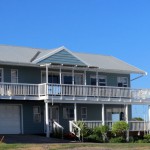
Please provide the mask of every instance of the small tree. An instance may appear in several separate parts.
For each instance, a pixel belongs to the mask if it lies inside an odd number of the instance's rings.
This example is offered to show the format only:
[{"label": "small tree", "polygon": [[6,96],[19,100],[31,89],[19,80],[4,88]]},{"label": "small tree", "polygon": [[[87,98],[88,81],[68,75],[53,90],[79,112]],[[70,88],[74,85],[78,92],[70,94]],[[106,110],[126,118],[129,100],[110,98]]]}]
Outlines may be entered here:
[{"label": "small tree", "polygon": [[109,131],[109,127],[105,125],[101,125],[103,126],[100,126],[100,130],[103,138],[103,141],[106,142],[107,138],[107,132]]},{"label": "small tree", "polygon": [[124,121],[117,121],[119,122],[115,122],[112,127],[112,133],[117,136],[122,136],[123,137],[125,132],[129,129],[129,125]]}]

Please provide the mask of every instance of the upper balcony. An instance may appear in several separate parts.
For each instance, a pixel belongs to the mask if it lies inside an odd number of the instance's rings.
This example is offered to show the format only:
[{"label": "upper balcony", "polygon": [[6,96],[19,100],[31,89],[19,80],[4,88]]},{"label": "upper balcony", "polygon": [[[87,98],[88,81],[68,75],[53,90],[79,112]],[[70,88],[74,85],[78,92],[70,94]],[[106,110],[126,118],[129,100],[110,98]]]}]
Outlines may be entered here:
[{"label": "upper balcony", "polygon": [[25,100],[47,100],[57,102],[70,102],[75,103],[73,102],[88,103],[110,103],[115,104],[113,103],[120,104],[141,104],[139,103],[145,104],[149,104],[150,102],[150,89],[134,89],[123,87],[103,86],[80,85],[62,84],[45,84],[47,83],[39,84],[31,84],[11,83],[0,83],[0,99],[4,99]]}]

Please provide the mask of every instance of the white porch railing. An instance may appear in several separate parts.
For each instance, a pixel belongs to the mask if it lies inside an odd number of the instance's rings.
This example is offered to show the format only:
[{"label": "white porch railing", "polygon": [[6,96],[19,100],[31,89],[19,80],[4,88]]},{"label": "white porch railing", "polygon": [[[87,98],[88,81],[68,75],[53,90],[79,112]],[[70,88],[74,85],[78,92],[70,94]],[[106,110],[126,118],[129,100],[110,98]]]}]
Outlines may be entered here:
[{"label": "white porch railing", "polygon": [[58,123],[55,121],[53,121],[53,132],[56,133],[60,131],[61,129],[61,136],[63,140],[63,132],[64,128]]},{"label": "white porch railing", "polygon": [[124,88],[108,86],[99,86],[83,85],[78,85],[62,84],[48,84],[48,94],[51,95],[69,96],[78,96],[91,97],[95,96],[96,97],[115,97],[119,98],[123,97],[126,98],[130,98],[132,94],[132,92],[130,88]]},{"label": "white porch railing", "polygon": [[80,133],[81,129],[73,122],[75,121],[69,121],[69,131],[78,137],[80,141],[80,136],[81,134]]},{"label": "white porch railing", "polygon": [[132,131],[149,131],[150,129],[150,122],[140,121],[129,121],[129,130]]},{"label": "white porch railing", "polygon": [[[132,131],[150,131],[150,122],[146,121],[128,121],[129,126],[129,130]],[[90,128],[94,128],[98,126],[101,126],[102,125],[102,121],[97,121],[99,120],[95,121],[97,120],[93,121],[91,121],[85,120],[87,121],[83,120],[85,121],[81,121],[86,124],[86,126]],[[105,121],[105,125],[107,125],[111,131],[113,123],[116,123],[112,121]]]},{"label": "white porch railing", "polygon": [[80,85],[62,84],[48,84],[48,88],[47,92],[49,92],[46,94],[53,96],[64,96],[81,97],[86,97],[103,98],[118,98],[118,100],[122,98],[131,100],[130,99],[139,101],[144,100],[149,100],[150,98],[150,89],[133,89],[126,87],[122,87],[104,86],[100,86],[84,85]]},{"label": "white porch railing", "polygon": [[82,97],[86,99],[87,98],[89,97],[89,100],[91,100],[91,98],[95,98],[96,101],[99,98],[116,98],[118,101],[122,99],[120,98],[124,98],[124,100],[132,100],[133,104],[135,99],[135,103],[137,102],[141,102],[141,101],[146,103],[150,101],[150,89],[134,89],[123,87],[103,86],[82,85],[59,84],[50,84],[52,83],[46,84],[47,83],[39,84],[35,84],[15,83],[0,83],[0,96],[33,96],[39,98],[40,98],[43,96],[59,96],[61,97],[66,96],[73,97],[74,99],[79,97],[80,98]]},{"label": "white porch railing", "polygon": [[13,95],[17,96],[15,95],[20,96],[37,96],[39,92],[38,88],[39,90],[39,88],[38,84],[28,84],[12,83],[0,83],[0,96],[15,96]]},{"label": "white porch railing", "polygon": [[98,126],[101,126],[102,125],[102,121],[91,121],[90,121],[85,120],[81,122],[84,122],[87,127],[90,128],[94,128]]}]

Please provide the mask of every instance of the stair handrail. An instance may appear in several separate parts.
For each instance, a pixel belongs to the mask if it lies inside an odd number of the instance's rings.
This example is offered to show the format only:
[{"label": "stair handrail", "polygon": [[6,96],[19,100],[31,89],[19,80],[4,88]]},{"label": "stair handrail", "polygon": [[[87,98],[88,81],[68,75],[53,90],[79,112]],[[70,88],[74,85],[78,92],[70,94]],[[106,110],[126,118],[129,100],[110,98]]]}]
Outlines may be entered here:
[{"label": "stair handrail", "polygon": [[54,120],[53,123],[53,128],[54,132],[57,128],[60,129],[61,129],[62,138],[63,140],[63,132],[64,128],[57,122]]},{"label": "stair handrail", "polygon": [[[81,131],[80,127],[75,124],[74,121],[69,121],[69,128],[70,132],[77,136],[79,139],[80,140]],[[75,131],[77,128],[77,132]]]}]

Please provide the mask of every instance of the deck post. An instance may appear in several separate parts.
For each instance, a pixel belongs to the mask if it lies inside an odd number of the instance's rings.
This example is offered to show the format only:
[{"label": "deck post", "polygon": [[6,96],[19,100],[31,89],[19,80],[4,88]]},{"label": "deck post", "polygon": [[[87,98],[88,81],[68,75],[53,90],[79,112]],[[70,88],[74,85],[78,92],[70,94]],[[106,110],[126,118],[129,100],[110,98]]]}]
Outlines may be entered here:
[{"label": "deck post", "polygon": [[[128,125],[128,103],[125,107],[125,120]],[[126,133],[126,140],[128,143],[129,139],[129,128]]]},{"label": "deck post", "polygon": [[49,138],[50,136],[49,122],[49,117],[48,106],[48,102],[45,101],[45,114],[46,128],[46,137]]},{"label": "deck post", "polygon": [[74,103],[74,121],[77,121],[77,105],[78,104]]},{"label": "deck post", "polygon": [[150,133],[150,105],[148,105],[148,133]]},{"label": "deck post", "polygon": [[102,125],[105,125],[105,115],[104,108],[105,108],[103,103],[102,105]]}]

